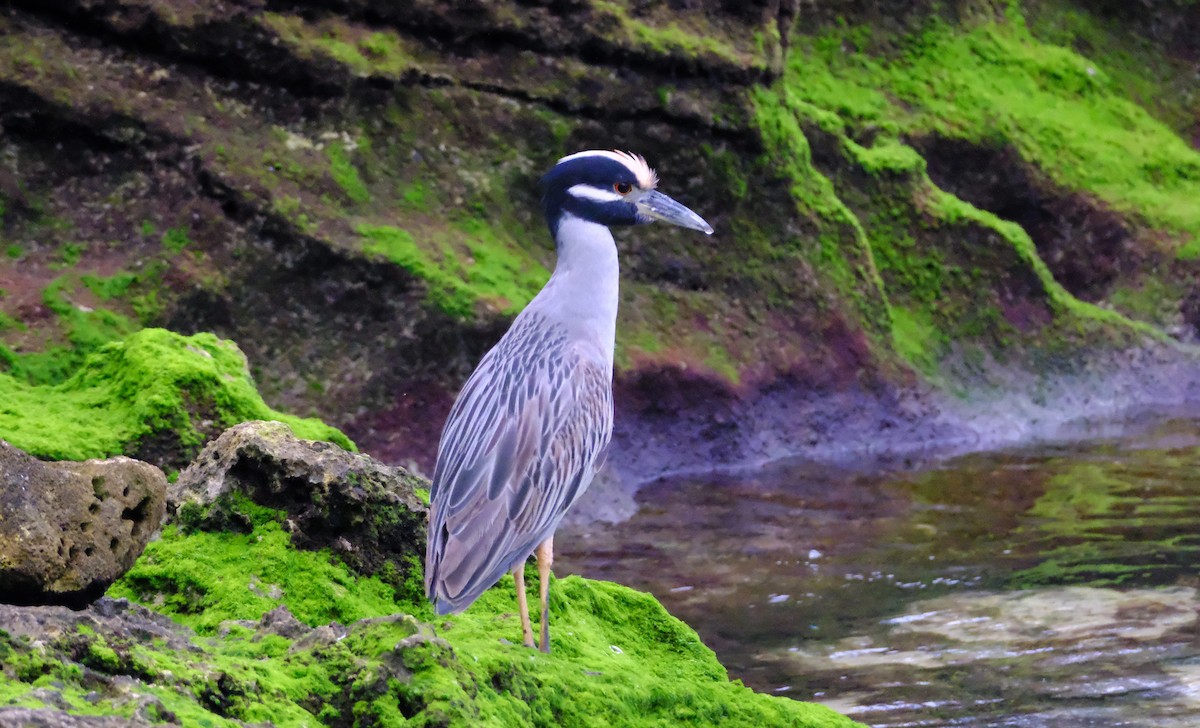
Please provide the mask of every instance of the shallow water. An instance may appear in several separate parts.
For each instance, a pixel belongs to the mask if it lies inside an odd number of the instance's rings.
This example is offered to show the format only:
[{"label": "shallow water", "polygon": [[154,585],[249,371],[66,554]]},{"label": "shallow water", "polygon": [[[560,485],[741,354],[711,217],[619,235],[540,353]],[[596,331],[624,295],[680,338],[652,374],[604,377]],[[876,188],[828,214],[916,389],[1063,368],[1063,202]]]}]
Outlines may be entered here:
[{"label": "shallow water", "polygon": [[1200,573],[1200,422],[1177,420],[1119,438],[962,457],[922,471],[873,473],[784,462],[747,476],[663,481],[640,491],[638,515],[623,524],[564,529],[556,539],[556,571],[609,579],[653,592],[673,613],[693,626],[735,677],[762,691],[822,702],[873,726],[1200,726]]}]

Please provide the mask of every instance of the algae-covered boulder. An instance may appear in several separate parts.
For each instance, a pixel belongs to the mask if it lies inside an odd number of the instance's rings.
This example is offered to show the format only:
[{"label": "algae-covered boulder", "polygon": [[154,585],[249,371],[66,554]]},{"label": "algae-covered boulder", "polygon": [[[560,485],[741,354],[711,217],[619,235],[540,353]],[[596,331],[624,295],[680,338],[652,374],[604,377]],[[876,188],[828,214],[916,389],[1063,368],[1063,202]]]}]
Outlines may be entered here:
[{"label": "algae-covered boulder", "polygon": [[286,524],[295,546],[312,549],[331,548],[359,573],[376,574],[385,570],[403,577],[412,559],[424,553],[426,508],[416,490],[428,484],[401,468],[389,467],[365,455],[349,452],[333,444],[299,439],[282,423],[255,421],[234,426],[208,445],[169,490],[169,503],[175,518],[187,528],[249,532],[253,528],[255,515],[264,507],[286,511]]},{"label": "algae-covered boulder", "polygon": [[[126,717],[130,725],[239,726],[606,726],[780,726],[848,728],[857,724],[823,707],[759,694],[728,680],[722,667],[686,625],[670,617],[652,597],[615,585],[568,577],[556,584],[555,615],[563,638],[556,655],[543,655],[505,640],[520,633],[515,616],[505,610],[513,596],[510,580],[460,617],[431,626],[401,611],[408,606],[382,597],[375,580],[357,578],[314,552],[294,552],[297,577],[327,580],[332,567],[343,577],[342,587],[367,595],[365,615],[344,624],[324,621],[317,595],[288,593],[278,598],[291,604],[307,625],[291,620],[284,609],[244,603],[235,609],[245,618],[213,624],[169,601],[155,609],[172,613],[173,621],[124,599],[102,599],[80,613],[55,607],[23,608],[0,606],[0,705],[19,699],[22,708],[62,717],[61,725],[87,725],[83,715]],[[218,559],[205,556],[212,543],[170,529],[158,557],[208,580],[205,570],[218,566],[218,578],[270,571],[256,564],[285,558],[284,542],[262,531],[263,541],[238,535]]]},{"label": "algae-covered boulder", "polygon": [[186,336],[160,329],[146,329],[100,348],[73,374],[60,384],[35,386],[0,372],[0,436],[30,454],[49,459],[76,460],[122,454],[133,456],[166,467],[183,467],[206,441],[229,426],[250,419],[269,419],[282,421],[302,436],[332,441],[348,449],[354,445],[337,430],[318,421],[276,412],[265,404],[250,377],[245,357],[235,344],[205,333]]},{"label": "algae-covered boulder", "polygon": [[[250,533],[191,531],[171,526],[109,594],[138,600],[175,619],[197,649],[164,648],[102,633],[88,638],[129,659],[111,661],[108,676],[132,676],[186,724],[238,725],[263,721],[275,725],[556,726],[635,726],[726,725],[853,726],[853,722],[820,706],[758,694],[732,680],[691,628],[669,615],[652,596],[614,584],[569,577],[556,581],[551,598],[555,652],[549,656],[521,647],[513,584],[509,576],[461,615],[436,619],[422,597],[400,593],[378,578],[355,574],[334,553],[297,550],[286,532],[286,515],[280,511],[274,518],[260,518]],[[24,643],[13,646],[19,655],[29,654]],[[66,690],[83,690],[76,680]]]},{"label": "algae-covered boulder", "polygon": [[164,518],[166,479],[157,467],[127,458],[63,463],[43,463],[0,439],[0,601],[19,604],[57,604],[82,605],[97,597],[132,565]]}]

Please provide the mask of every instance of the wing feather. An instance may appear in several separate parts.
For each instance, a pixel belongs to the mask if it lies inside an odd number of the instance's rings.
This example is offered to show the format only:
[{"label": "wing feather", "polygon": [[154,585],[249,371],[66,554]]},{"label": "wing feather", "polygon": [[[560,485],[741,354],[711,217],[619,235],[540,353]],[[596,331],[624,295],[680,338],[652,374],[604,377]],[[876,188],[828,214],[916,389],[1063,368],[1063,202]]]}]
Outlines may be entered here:
[{"label": "wing feather", "polygon": [[599,351],[567,336],[565,331],[527,310],[468,379],[445,424],[431,491],[430,526],[426,563],[426,590],[440,614],[463,609],[552,534],[563,516],[591,482],[598,460],[607,447],[612,431],[611,366]]}]

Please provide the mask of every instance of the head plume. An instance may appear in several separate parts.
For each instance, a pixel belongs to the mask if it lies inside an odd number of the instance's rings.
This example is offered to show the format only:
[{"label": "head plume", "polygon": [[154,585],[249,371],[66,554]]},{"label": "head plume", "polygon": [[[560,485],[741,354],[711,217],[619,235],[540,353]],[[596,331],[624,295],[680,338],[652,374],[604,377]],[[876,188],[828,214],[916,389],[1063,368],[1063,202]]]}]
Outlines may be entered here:
[{"label": "head plume", "polygon": [[609,158],[627,167],[634,175],[638,182],[638,186],[644,190],[651,190],[656,188],[658,183],[658,176],[642,156],[631,152],[625,152],[617,150],[587,150],[566,156],[558,160],[558,164],[580,158],[589,156]]}]

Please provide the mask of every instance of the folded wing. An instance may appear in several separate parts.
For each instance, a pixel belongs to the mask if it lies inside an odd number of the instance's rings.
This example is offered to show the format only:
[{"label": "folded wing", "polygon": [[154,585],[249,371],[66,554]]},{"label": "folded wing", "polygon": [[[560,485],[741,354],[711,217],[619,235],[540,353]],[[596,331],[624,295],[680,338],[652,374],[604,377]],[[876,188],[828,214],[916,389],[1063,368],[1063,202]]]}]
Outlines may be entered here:
[{"label": "folded wing", "polygon": [[426,564],[426,590],[440,614],[462,610],[552,534],[565,513],[589,485],[612,435],[611,371],[601,357],[539,320],[519,321],[483,361],[465,385],[447,421],[441,441],[431,494],[430,525]]}]

